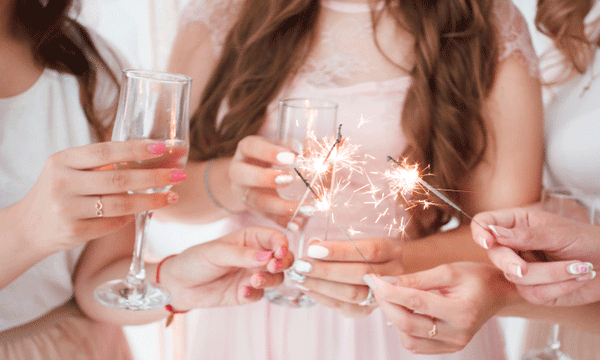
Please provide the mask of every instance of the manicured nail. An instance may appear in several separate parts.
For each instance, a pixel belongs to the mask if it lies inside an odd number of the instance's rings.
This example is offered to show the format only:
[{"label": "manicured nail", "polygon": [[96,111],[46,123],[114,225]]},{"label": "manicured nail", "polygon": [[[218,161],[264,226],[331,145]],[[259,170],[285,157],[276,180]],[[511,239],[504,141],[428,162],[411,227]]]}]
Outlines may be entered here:
[{"label": "manicured nail", "polygon": [[263,275],[259,274],[258,274],[254,276],[253,275],[252,280],[253,286],[256,288],[260,288],[264,286],[266,282],[266,280]]},{"label": "manicured nail", "polygon": [[290,231],[294,232],[298,232],[300,228],[300,227],[297,223],[293,222],[289,222],[287,226],[287,229]]},{"label": "manicured nail", "polygon": [[506,238],[514,238],[514,236],[513,231],[504,227],[489,225],[489,227],[496,236]]},{"label": "manicured nail", "polygon": [[292,268],[286,272],[287,277],[291,280],[298,283],[303,283],[306,281],[306,277],[305,276],[298,273]]},{"label": "manicured nail", "polygon": [[507,280],[512,282],[512,280],[511,280],[506,272],[503,272],[503,273],[504,276]]},{"label": "manicured nail", "polygon": [[277,260],[274,263],[273,267],[273,271],[276,272],[280,270],[282,268],[283,264],[281,261]]},{"label": "manicured nail", "polygon": [[391,276],[383,276],[379,278],[389,283],[390,284],[394,285],[398,283],[398,278]]},{"label": "manicured nail", "polygon": [[167,202],[170,204],[172,204],[178,201],[179,197],[180,196],[176,193],[172,192],[167,196]]},{"label": "manicured nail", "polygon": [[588,273],[577,278],[575,279],[578,281],[584,281],[594,279],[596,276],[596,271],[593,271],[592,269],[592,271]]},{"label": "manicured nail", "polygon": [[166,144],[162,143],[153,143],[149,145],[148,144],[147,148],[150,153],[158,155],[164,154],[166,151]]},{"label": "manicured nail", "polygon": [[481,236],[479,237],[479,241],[482,247],[487,250],[489,249],[489,244],[488,246],[487,241],[485,237]]},{"label": "manicured nail", "polygon": [[172,182],[180,182],[186,179],[187,175],[186,175],[185,171],[181,170],[175,170],[170,173],[169,178]]},{"label": "manicured nail", "polygon": [[314,215],[316,211],[316,207],[315,207],[311,205],[304,205],[299,208],[299,212],[304,216],[308,216],[309,217]]},{"label": "manicured nail", "polygon": [[278,259],[282,259],[286,256],[288,252],[288,248],[286,247],[280,247],[275,256]]},{"label": "manicured nail", "polygon": [[308,292],[311,290],[301,285],[296,283],[297,284],[294,284],[295,287],[303,291]]},{"label": "manicured nail", "polygon": [[499,237],[500,236],[496,229],[497,228],[493,225],[488,225],[488,227],[495,235]]},{"label": "manicured nail", "polygon": [[567,266],[567,272],[574,275],[590,273],[593,269],[593,264],[587,262],[585,263],[574,263]]},{"label": "manicured nail", "polygon": [[273,254],[273,251],[265,251],[261,252],[256,255],[256,259],[259,261],[264,261],[268,259],[270,259]]},{"label": "manicured nail", "polygon": [[376,284],[372,277],[374,275],[368,274],[367,274],[363,276],[363,281],[365,282],[368,287],[374,290],[376,289]]},{"label": "manicured nail", "polygon": [[277,160],[280,164],[285,165],[290,165],[294,162],[296,158],[296,154],[295,154],[291,152],[281,152],[276,155]]},{"label": "manicured nail", "polygon": [[244,286],[244,297],[247,298],[251,297],[253,292],[253,289],[250,287],[246,286],[245,288]]},{"label": "manicured nail", "polygon": [[312,270],[312,266],[309,262],[301,260],[296,260],[293,265],[294,270],[299,273],[308,273]]},{"label": "manicured nail", "polygon": [[330,253],[329,249],[320,245],[310,245],[308,248],[307,252],[307,256],[313,258],[317,259],[321,259],[326,258],[329,254]]},{"label": "manicured nail", "polygon": [[281,185],[288,185],[293,182],[294,178],[292,175],[284,174],[280,175],[278,175],[274,180],[276,184]]},{"label": "manicured nail", "polygon": [[509,266],[508,266],[511,273],[519,277],[519,278],[523,278],[523,275],[522,268],[520,265],[516,264],[509,264]]}]

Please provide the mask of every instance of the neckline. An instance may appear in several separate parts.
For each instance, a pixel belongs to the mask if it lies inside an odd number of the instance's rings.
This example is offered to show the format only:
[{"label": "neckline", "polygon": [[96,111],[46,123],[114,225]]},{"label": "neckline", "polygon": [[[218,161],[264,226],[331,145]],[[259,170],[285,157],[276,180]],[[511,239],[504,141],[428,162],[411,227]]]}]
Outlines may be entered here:
[{"label": "neckline", "polygon": [[50,73],[51,69],[45,68],[40,75],[36,81],[27,89],[19,94],[9,97],[0,98],[0,104],[11,103],[27,97],[37,89],[44,80]]},{"label": "neckline", "polygon": [[[358,3],[351,3],[342,1],[334,0],[322,0],[321,2],[322,6],[331,10],[346,13],[368,13],[372,10],[368,2]],[[383,6],[383,1],[378,1],[376,8],[379,9]]]}]

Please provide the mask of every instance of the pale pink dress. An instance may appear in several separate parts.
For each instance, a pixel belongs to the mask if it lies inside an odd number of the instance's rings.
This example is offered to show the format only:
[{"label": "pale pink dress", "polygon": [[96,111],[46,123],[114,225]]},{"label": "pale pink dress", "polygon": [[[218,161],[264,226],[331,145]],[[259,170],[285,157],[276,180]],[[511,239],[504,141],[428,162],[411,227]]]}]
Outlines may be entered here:
[{"label": "pale pink dress", "polygon": [[[386,327],[386,316],[377,308],[370,316],[360,319],[345,318],[334,310],[318,305],[310,308],[292,309],[271,304],[264,300],[242,307],[191,311],[187,317],[189,350],[186,359],[232,359],[321,360],[338,359],[351,360],[368,359],[495,360],[505,359],[503,335],[496,320],[488,321],[463,351],[454,354],[427,356],[417,356],[402,348],[397,331],[394,327]],[[396,157],[401,154],[406,144],[399,125],[401,111],[411,80],[388,62],[378,51],[373,41],[369,9],[366,4],[352,4],[327,0],[323,2],[320,40],[301,72],[279,97],[322,98],[339,103],[338,123],[343,124],[342,133],[352,144],[361,145],[357,153],[364,159],[369,154],[365,173],[382,172],[390,166],[386,159],[388,155]],[[240,227],[265,222],[258,217],[246,215],[228,218],[212,224],[196,226],[152,221],[149,231],[152,250],[161,256],[181,251],[187,247],[216,237]],[[525,22],[516,8],[507,0],[498,0],[496,9],[503,45],[502,60],[514,54],[524,61],[533,75],[537,75],[537,63]],[[195,0],[183,12],[183,22],[201,22],[211,29],[214,48],[217,53],[241,1],[207,1]],[[336,219],[346,227],[358,226],[364,214],[373,214],[373,205],[360,201],[352,201],[351,207],[335,209]],[[260,134],[272,139],[276,127],[277,101],[268,108],[268,119]],[[365,176],[355,175],[349,187],[353,191],[370,182]],[[368,236],[381,236],[387,234],[382,226],[368,226],[363,229]],[[383,187],[385,183],[373,176],[372,182]]]}]

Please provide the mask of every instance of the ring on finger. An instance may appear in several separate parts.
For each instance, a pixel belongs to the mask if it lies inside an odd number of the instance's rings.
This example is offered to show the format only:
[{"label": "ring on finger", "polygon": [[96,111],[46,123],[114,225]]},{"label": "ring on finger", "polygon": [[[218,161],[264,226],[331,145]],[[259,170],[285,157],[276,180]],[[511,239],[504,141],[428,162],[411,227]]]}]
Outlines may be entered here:
[{"label": "ring on finger", "polygon": [[99,217],[103,217],[104,214],[103,209],[103,204],[101,200],[101,196],[99,196],[97,201],[94,206],[95,206],[96,212],[96,216]]},{"label": "ring on finger", "polygon": [[250,188],[247,188],[244,193],[241,199],[243,203],[246,203],[248,199],[247,197],[250,191]]},{"label": "ring on finger", "polygon": [[369,288],[367,298],[363,301],[358,304],[358,305],[363,306],[370,306],[375,300],[374,295],[373,297],[373,292],[371,288]]},{"label": "ring on finger", "polygon": [[428,332],[428,339],[432,339],[436,334],[437,336],[437,326],[434,318],[433,321],[433,325],[432,329]]}]

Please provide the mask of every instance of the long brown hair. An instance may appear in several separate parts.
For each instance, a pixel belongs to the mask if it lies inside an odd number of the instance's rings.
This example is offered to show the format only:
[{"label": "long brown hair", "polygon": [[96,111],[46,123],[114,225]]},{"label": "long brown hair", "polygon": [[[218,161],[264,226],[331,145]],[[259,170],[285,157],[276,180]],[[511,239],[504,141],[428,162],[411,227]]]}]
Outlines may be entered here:
[{"label": "long brown hair", "polygon": [[[414,38],[415,65],[411,72],[413,82],[406,99],[403,113],[398,115],[409,145],[405,155],[422,164],[427,164],[435,176],[435,186],[447,189],[460,188],[460,182],[483,158],[487,145],[486,129],[482,113],[482,104],[493,84],[497,60],[497,46],[492,16],[493,0],[386,0],[384,10],[393,16],[399,26],[407,30]],[[289,79],[293,77],[309,53],[317,35],[316,22],[320,7],[318,0],[267,1],[262,0],[246,0],[236,23],[228,34],[219,62],[202,95],[199,108],[193,116],[191,124],[191,159],[199,160],[232,155],[239,141],[245,136],[257,133],[265,121],[266,109]],[[421,234],[436,229],[448,218],[447,210],[437,210],[431,221],[423,223]],[[218,126],[216,121],[218,113],[225,101],[229,109]],[[374,30],[378,17],[373,9]]]},{"label": "long brown hair", "polygon": [[[562,74],[554,79],[550,83],[560,83],[569,80],[575,75],[585,73],[594,59],[596,47],[600,46],[600,34],[596,31],[592,31],[597,35],[593,38],[589,38],[591,34],[585,33],[589,30],[584,22],[594,3],[594,0],[538,0],[535,23],[538,30],[553,40],[555,47],[562,56],[561,65],[565,68],[558,73]],[[598,19],[591,26],[598,25]]]},{"label": "long brown hair", "polygon": [[116,77],[100,54],[87,30],[75,20],[69,16],[73,5],[73,0],[48,0],[44,2],[37,0],[17,0],[14,12],[15,24],[15,30],[23,32],[30,40],[36,60],[45,67],[75,76],[79,83],[80,101],[87,119],[97,138],[105,141],[109,136],[111,124],[101,120],[96,110],[94,98],[99,72],[103,71],[109,76],[114,86],[118,89],[119,85]]}]

